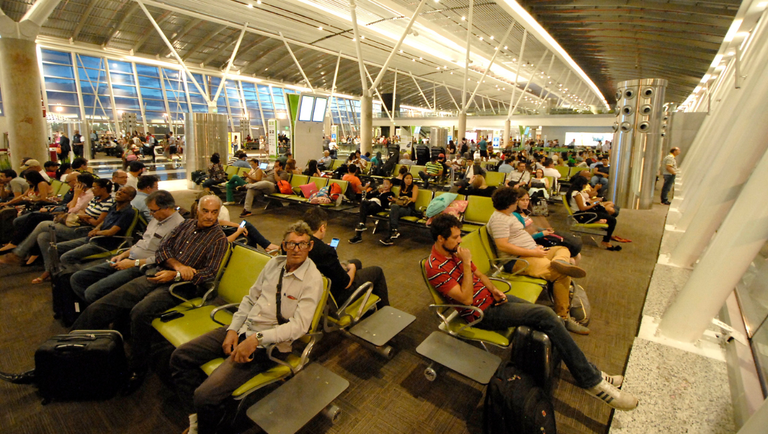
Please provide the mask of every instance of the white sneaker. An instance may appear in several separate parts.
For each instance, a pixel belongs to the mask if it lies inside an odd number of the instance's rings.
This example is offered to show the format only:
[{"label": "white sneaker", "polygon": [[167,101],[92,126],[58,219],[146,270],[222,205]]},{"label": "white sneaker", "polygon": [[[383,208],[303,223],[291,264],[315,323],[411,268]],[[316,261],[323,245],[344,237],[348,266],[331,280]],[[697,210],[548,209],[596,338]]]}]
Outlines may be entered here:
[{"label": "white sneaker", "polygon": [[186,432],[186,434],[198,434],[197,414],[191,414],[189,417],[190,422],[190,426]]},{"label": "white sneaker", "polygon": [[627,411],[636,408],[638,404],[638,399],[629,393],[625,391],[620,390],[604,379],[596,386],[589,389],[584,389],[585,392],[603,401],[610,406],[618,410]]},{"label": "white sneaker", "polygon": [[223,205],[227,206],[236,205],[236,202],[224,202]]},{"label": "white sneaker", "polygon": [[401,234],[397,231],[399,230],[392,230],[391,233],[390,237],[391,239],[395,239],[399,238]]},{"label": "white sneaker", "polygon": [[621,388],[624,378],[622,375],[614,375],[612,376],[604,372],[601,372],[602,378],[609,383],[614,386],[618,388]]}]

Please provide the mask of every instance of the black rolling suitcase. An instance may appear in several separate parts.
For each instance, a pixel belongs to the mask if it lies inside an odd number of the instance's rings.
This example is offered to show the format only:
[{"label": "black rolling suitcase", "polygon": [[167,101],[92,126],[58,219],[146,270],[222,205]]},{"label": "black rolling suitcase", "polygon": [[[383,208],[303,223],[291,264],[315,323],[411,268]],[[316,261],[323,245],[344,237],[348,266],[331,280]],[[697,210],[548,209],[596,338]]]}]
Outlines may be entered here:
[{"label": "black rolling suitcase", "polygon": [[73,273],[71,272],[57,272],[52,274],[51,283],[54,318],[59,319],[65,327],[70,327],[80,315],[81,309],[81,300],[75,294],[71,288],[70,279]]},{"label": "black rolling suitcase", "polygon": [[536,384],[547,393],[551,393],[556,384],[561,360],[548,335],[540,331],[534,330],[526,326],[518,326],[512,335],[511,342],[510,363],[514,365],[532,377]]},{"label": "black rolling suitcase", "polygon": [[13,225],[13,220],[17,217],[18,213],[15,207],[8,207],[0,209],[0,242],[4,244],[10,242],[14,230]]},{"label": "black rolling suitcase", "polygon": [[54,336],[41,345],[35,353],[35,369],[34,378],[45,404],[51,400],[95,400],[111,398],[124,387],[127,377],[128,367],[123,345],[123,339],[119,332],[108,330],[83,330]]}]

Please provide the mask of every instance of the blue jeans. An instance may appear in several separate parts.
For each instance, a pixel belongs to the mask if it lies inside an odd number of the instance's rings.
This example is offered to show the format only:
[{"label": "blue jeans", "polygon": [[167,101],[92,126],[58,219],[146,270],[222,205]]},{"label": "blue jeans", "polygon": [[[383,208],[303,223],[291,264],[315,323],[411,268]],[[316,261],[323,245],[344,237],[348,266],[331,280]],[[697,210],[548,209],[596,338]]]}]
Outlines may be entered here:
[{"label": "blue jeans", "polygon": [[109,293],[143,274],[138,267],[133,267],[123,270],[117,270],[105,261],[96,265],[77,272],[72,275],[70,281],[72,289],[80,298],[90,305]]},{"label": "blue jeans", "polygon": [[661,203],[669,202],[668,195],[675,182],[675,174],[664,174],[663,177],[664,181],[663,186],[661,192]]},{"label": "blue jeans", "polygon": [[394,203],[390,205],[390,235],[393,230],[397,230],[399,226],[399,221],[400,217],[413,215],[413,209],[408,206],[403,207]]},{"label": "blue jeans", "polygon": [[602,187],[600,191],[602,197],[603,195],[604,198],[604,192],[605,192],[608,185],[608,178],[604,177],[592,176],[589,183],[593,187],[595,187],[598,183],[602,185]]},{"label": "blue jeans", "polygon": [[545,306],[533,304],[511,295],[507,295],[507,302],[498,306],[491,306],[484,311],[484,319],[476,327],[488,330],[499,330],[517,326],[524,325],[547,334],[556,348],[560,353],[566,365],[576,381],[579,387],[587,389],[595,386],[602,381],[600,370],[591,363],[587,359],[576,343],[572,339],[563,322],[551,308]]}]

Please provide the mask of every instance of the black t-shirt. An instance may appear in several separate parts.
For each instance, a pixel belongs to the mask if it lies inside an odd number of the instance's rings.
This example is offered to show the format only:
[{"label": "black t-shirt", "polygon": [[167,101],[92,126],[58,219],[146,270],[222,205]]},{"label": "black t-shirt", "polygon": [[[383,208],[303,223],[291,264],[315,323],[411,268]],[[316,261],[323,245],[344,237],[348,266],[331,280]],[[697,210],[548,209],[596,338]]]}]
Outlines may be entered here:
[{"label": "black t-shirt", "polygon": [[340,263],[336,250],[314,236],[310,236],[314,244],[312,249],[309,253],[309,257],[315,264],[317,268],[323,275],[331,280],[331,291],[337,303],[341,304],[346,300],[340,300],[337,298],[342,293],[349,283],[349,276]]},{"label": "black t-shirt", "polygon": [[377,189],[372,195],[368,197],[368,200],[374,199],[378,199],[383,209],[388,209],[390,204],[389,198],[395,195],[390,191],[385,192],[381,194]]}]

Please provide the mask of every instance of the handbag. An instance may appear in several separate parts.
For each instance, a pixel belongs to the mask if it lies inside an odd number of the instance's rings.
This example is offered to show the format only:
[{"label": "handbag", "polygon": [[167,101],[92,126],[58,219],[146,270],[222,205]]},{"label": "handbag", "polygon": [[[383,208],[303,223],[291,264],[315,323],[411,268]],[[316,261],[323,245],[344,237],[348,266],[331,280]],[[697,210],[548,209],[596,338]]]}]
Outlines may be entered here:
[{"label": "handbag", "polygon": [[406,196],[401,196],[395,199],[395,203],[400,206],[408,206],[408,205],[410,202],[410,197]]},{"label": "handbag", "polygon": [[65,221],[65,225],[68,227],[78,227],[81,225],[80,220],[78,215],[73,213],[68,213]]}]

